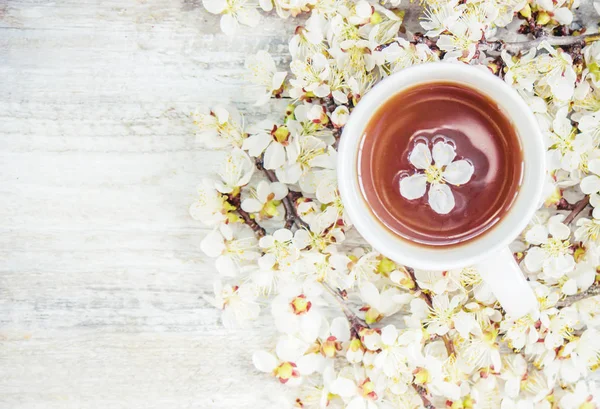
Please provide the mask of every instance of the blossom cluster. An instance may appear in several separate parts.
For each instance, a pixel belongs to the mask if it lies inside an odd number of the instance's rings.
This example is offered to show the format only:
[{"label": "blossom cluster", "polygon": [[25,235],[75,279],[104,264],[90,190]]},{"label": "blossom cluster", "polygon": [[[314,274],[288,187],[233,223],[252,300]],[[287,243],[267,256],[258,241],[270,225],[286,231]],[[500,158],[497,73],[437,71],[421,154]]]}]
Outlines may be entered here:
[{"label": "blossom cluster", "polygon": [[[249,326],[266,304],[280,337],[270,350],[255,351],[252,357],[255,367],[290,388],[290,407],[363,409],[412,408],[592,409],[600,406],[600,391],[590,374],[600,366],[600,299],[584,296],[599,286],[600,244],[600,42],[584,41],[573,25],[573,12],[579,1],[553,0],[428,0],[420,22],[425,35],[406,33],[400,1],[298,0],[203,0],[208,12],[220,15],[223,32],[232,33],[241,24],[255,27],[260,17],[257,6],[285,18],[306,15],[289,39],[290,70],[280,69],[266,50],[246,58],[247,79],[260,89],[257,105],[267,104],[273,98],[285,98],[290,102],[281,116],[247,124],[234,106],[201,107],[193,114],[199,141],[208,148],[227,151],[216,176],[202,181],[189,213],[211,229],[201,242],[201,250],[214,259],[218,278],[209,301],[220,310],[225,327]],[[546,141],[548,170],[541,209],[511,247],[536,295],[540,310],[519,319],[506,315],[474,267],[440,272],[416,270],[396,263],[371,249],[353,230],[338,191],[335,167],[337,142],[353,108],[377,81],[412,65],[441,60],[474,65],[501,77],[521,95],[538,119]],[[508,27],[530,37],[518,53],[494,37],[499,29]],[[563,33],[562,47],[530,39],[551,33]],[[337,318],[329,312],[332,305],[341,311]],[[472,169],[466,168],[462,179],[469,180]]]}]

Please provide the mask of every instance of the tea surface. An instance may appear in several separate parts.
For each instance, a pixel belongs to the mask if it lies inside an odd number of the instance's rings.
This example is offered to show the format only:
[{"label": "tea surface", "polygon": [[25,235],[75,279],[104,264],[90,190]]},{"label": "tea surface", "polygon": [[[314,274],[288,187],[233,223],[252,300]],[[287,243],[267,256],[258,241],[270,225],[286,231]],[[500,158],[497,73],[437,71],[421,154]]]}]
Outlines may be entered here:
[{"label": "tea surface", "polygon": [[511,122],[492,100],[472,88],[460,84],[447,82],[433,82],[416,86],[397,94],[385,102],[371,119],[366,127],[359,154],[359,177],[363,195],[376,217],[394,233],[408,240],[431,246],[448,246],[468,241],[493,227],[509,209],[517,195],[523,172],[523,160],[520,142]]}]

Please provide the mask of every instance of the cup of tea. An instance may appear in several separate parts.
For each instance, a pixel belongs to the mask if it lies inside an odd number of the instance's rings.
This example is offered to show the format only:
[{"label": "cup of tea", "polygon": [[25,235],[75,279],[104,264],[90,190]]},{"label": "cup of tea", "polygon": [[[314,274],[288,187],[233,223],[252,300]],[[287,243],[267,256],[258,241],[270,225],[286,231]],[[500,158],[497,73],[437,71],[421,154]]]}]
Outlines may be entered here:
[{"label": "cup of tea", "polygon": [[508,246],[526,227],[541,203],[545,172],[545,148],[536,118],[520,95],[503,81],[484,69],[457,63],[428,63],[407,68],[384,79],[362,98],[353,111],[343,131],[338,150],[338,180],[341,197],[350,219],[361,234],[376,250],[394,261],[414,268],[439,271],[474,265],[507,313],[516,318],[537,310],[537,300]]}]

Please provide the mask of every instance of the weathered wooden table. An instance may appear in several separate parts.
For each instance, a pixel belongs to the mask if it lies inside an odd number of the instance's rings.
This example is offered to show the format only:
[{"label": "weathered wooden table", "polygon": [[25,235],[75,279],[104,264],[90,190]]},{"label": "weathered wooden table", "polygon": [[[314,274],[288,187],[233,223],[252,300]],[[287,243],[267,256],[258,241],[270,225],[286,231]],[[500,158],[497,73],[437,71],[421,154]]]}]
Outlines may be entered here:
[{"label": "weathered wooden table", "polygon": [[219,324],[219,315],[201,296],[212,292],[213,264],[201,254],[199,243],[206,230],[188,216],[187,207],[195,199],[195,187],[203,175],[213,171],[222,156],[199,148],[189,114],[200,103],[233,102],[251,117],[268,113],[268,108],[253,108],[256,89],[242,80],[244,56],[266,48],[279,60],[287,56],[287,42],[297,23],[268,17],[260,27],[229,38],[219,33],[218,18],[204,12],[200,0],[0,0],[0,409],[69,408],[200,408],[205,409],[282,408],[279,385],[253,369],[251,351],[270,344],[273,334],[269,316],[247,330],[227,331]]}]

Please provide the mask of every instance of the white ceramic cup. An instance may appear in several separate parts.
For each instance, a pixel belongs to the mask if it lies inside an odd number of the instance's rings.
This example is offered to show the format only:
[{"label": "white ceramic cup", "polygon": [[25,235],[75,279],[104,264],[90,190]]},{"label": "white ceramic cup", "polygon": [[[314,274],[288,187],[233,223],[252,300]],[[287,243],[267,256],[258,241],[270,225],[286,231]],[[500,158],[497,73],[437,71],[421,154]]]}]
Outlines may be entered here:
[{"label": "white ceramic cup", "polygon": [[[362,236],[379,252],[398,263],[414,268],[439,271],[471,266],[475,266],[482,277],[490,286],[494,294],[509,316],[517,318],[534,311],[538,308],[536,297],[525,279],[508,246],[525,228],[541,204],[545,172],[545,150],[540,129],[534,115],[519,94],[501,79],[483,69],[464,64],[439,62],[412,66],[388,77],[380,82],[362,98],[352,113],[343,131],[338,150],[338,180],[341,197],[349,217]],[[508,212],[489,231],[464,243],[446,248],[418,245],[395,234],[383,225],[372,212],[361,191],[359,179],[358,158],[366,125],[375,113],[389,98],[403,90],[417,85],[436,81],[455,82],[475,89],[492,99],[511,121],[519,137],[523,155],[523,169],[522,182],[516,198]]]}]

